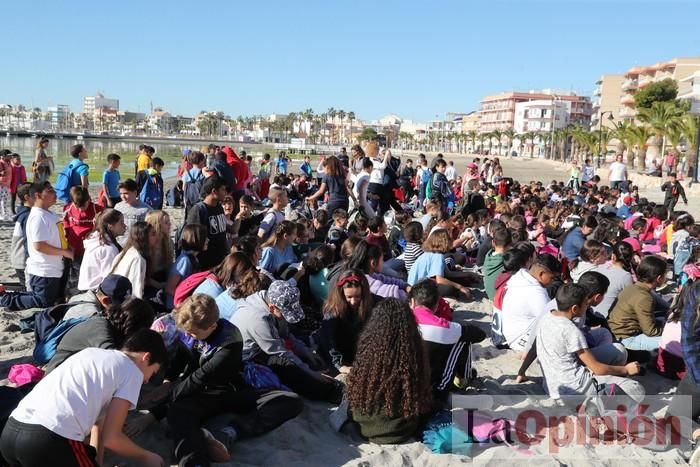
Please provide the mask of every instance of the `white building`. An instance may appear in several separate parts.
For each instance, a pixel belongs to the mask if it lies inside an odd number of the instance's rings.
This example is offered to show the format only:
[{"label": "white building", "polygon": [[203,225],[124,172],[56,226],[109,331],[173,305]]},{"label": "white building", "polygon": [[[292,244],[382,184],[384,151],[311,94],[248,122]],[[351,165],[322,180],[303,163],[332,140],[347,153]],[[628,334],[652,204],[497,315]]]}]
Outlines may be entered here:
[{"label": "white building", "polygon": [[67,105],[63,105],[59,104],[55,106],[50,106],[46,109],[49,117],[48,122],[52,128],[57,129],[67,129],[72,127],[72,122],[70,122],[70,107]]},{"label": "white building", "polygon": [[83,113],[87,116],[94,117],[97,109],[109,109],[115,111],[115,112],[119,110],[119,100],[117,99],[105,98],[103,94],[98,93],[94,96],[90,96],[84,97],[83,108]]},{"label": "white building", "polygon": [[691,106],[691,113],[696,115],[700,114],[700,71],[696,71],[691,75],[679,81],[679,90],[678,99],[686,99],[690,100]]},{"label": "white building", "polygon": [[517,134],[534,131],[552,131],[552,124],[555,130],[566,127],[570,119],[570,102],[554,98],[549,100],[543,99],[521,102],[515,104],[515,108],[514,129]]}]

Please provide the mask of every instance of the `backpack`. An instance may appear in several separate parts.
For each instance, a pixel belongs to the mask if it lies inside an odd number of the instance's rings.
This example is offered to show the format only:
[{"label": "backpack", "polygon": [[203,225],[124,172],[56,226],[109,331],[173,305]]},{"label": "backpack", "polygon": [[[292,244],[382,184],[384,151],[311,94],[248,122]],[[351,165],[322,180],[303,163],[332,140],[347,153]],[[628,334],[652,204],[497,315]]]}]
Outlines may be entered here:
[{"label": "backpack", "polygon": [[425,199],[429,200],[432,196],[433,188],[433,184],[434,174],[430,172],[428,173],[430,173],[428,181],[425,188]]},{"label": "backpack", "polygon": [[681,273],[691,257],[695,248],[700,246],[700,242],[693,238],[688,237],[675,250],[673,262],[673,271],[674,277],[678,277]]},{"label": "backpack", "polygon": [[503,301],[507,288],[507,284],[505,284],[496,291],[493,302],[493,313],[491,325],[491,340],[494,346],[498,348],[507,348],[507,343],[502,331],[503,317],[502,309]]},{"label": "backpack", "polygon": [[57,176],[56,182],[54,188],[56,192],[57,198],[67,203],[70,201],[70,189],[74,186],[80,185],[81,181],[77,169],[82,166],[87,165],[78,159],[76,159],[67,164],[66,166]]},{"label": "backpack", "polygon": [[139,198],[140,200],[154,209],[158,209],[162,206],[163,200],[163,190],[156,175],[151,175],[149,174],[139,194]]},{"label": "backpack", "polygon": [[219,280],[217,276],[207,271],[202,271],[190,275],[180,282],[177,286],[174,293],[173,302],[174,306],[177,306],[193,293],[196,288],[207,279],[211,279],[218,284]]},{"label": "backpack", "polygon": [[66,320],[62,320],[68,310],[76,305],[90,303],[85,301],[74,302],[56,305],[42,310],[30,317],[20,320],[20,327],[24,333],[33,329],[35,336],[35,346],[33,354],[34,360],[40,365],[47,364],[55,354],[58,345],[65,334],[76,325],[88,319],[87,317],[74,318]]},{"label": "backpack", "polygon": [[191,181],[184,182],[184,201],[186,208],[193,206],[198,203],[201,199],[201,191],[204,181],[204,174],[200,171],[198,177],[194,178],[188,168],[186,171]]},{"label": "backpack", "polygon": [[432,174],[430,170],[426,168],[424,168],[421,173],[421,178],[420,183],[423,184],[427,184],[430,180]]}]

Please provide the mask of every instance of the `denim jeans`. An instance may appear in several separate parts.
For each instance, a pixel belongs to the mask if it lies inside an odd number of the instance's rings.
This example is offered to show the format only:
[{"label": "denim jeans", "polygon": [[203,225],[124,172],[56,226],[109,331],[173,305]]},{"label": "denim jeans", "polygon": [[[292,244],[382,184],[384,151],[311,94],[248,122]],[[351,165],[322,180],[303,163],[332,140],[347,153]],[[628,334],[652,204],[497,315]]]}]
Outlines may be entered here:
[{"label": "denim jeans", "polygon": [[54,278],[50,277],[46,278],[28,274],[31,291],[27,292],[7,292],[0,296],[0,305],[8,308],[13,311],[34,308],[45,308],[53,305],[60,296],[61,282],[61,278]]},{"label": "denim jeans", "polygon": [[661,336],[650,337],[643,334],[622,339],[621,338],[621,342],[627,349],[639,351],[639,350],[650,351],[658,350]]}]

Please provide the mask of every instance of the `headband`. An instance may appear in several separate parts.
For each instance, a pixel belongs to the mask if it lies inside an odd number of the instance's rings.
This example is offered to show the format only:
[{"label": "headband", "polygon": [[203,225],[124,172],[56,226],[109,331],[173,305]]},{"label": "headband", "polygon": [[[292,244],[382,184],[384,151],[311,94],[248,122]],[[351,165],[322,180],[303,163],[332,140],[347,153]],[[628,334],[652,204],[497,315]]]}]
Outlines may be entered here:
[{"label": "headband", "polygon": [[338,280],[336,285],[337,287],[341,287],[350,282],[360,282],[360,278],[356,275],[351,275],[342,279]]}]

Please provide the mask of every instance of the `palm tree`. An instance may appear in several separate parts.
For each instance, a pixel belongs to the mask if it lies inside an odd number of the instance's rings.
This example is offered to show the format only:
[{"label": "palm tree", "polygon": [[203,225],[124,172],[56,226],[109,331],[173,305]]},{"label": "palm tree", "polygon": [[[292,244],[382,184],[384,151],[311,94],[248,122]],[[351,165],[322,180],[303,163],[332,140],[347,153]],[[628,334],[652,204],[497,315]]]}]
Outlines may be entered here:
[{"label": "palm tree", "polygon": [[470,149],[472,153],[475,153],[476,147],[475,147],[478,134],[479,133],[475,130],[470,130],[472,131],[467,132],[466,136],[469,141],[471,141],[471,145]]},{"label": "palm tree", "polygon": [[331,122],[331,129],[329,139],[329,144],[333,145],[333,136],[335,128],[335,119],[337,115],[337,110],[336,110],[332,107],[330,107],[327,112],[328,118],[330,118]]},{"label": "palm tree", "polygon": [[349,144],[352,144],[353,142],[352,138],[353,122],[356,118],[355,113],[352,111],[351,111],[347,113],[347,116],[350,122],[350,131]]},{"label": "palm tree", "polygon": [[630,121],[623,121],[623,122],[615,124],[615,127],[612,131],[612,138],[618,140],[617,153],[620,154],[626,154],[626,161],[628,166],[633,167],[634,165],[634,153],[632,149],[633,144],[630,137],[629,130],[632,125]]},{"label": "palm tree", "polygon": [[646,160],[647,142],[654,134],[650,128],[646,126],[631,125],[627,130],[627,135],[632,146],[636,146],[636,162],[635,166],[638,171],[643,172],[646,167]]},{"label": "palm tree", "polygon": [[506,150],[507,152],[511,150],[511,146],[512,146],[515,135],[515,132],[513,128],[508,128],[502,131],[502,137],[506,138],[507,143]]},{"label": "palm tree", "polygon": [[339,136],[341,144],[344,144],[344,118],[346,117],[347,113],[343,110],[342,109],[337,112],[337,114],[340,120],[340,129]]},{"label": "palm tree", "polygon": [[[639,109],[637,117],[640,122],[647,124],[655,135],[654,140],[650,146],[655,149],[652,153],[652,157],[663,156],[665,150],[666,136],[678,126],[684,111],[678,107],[674,101],[668,102],[654,102],[651,108],[645,108]],[[659,144],[660,139],[661,151],[658,150]]]}]

